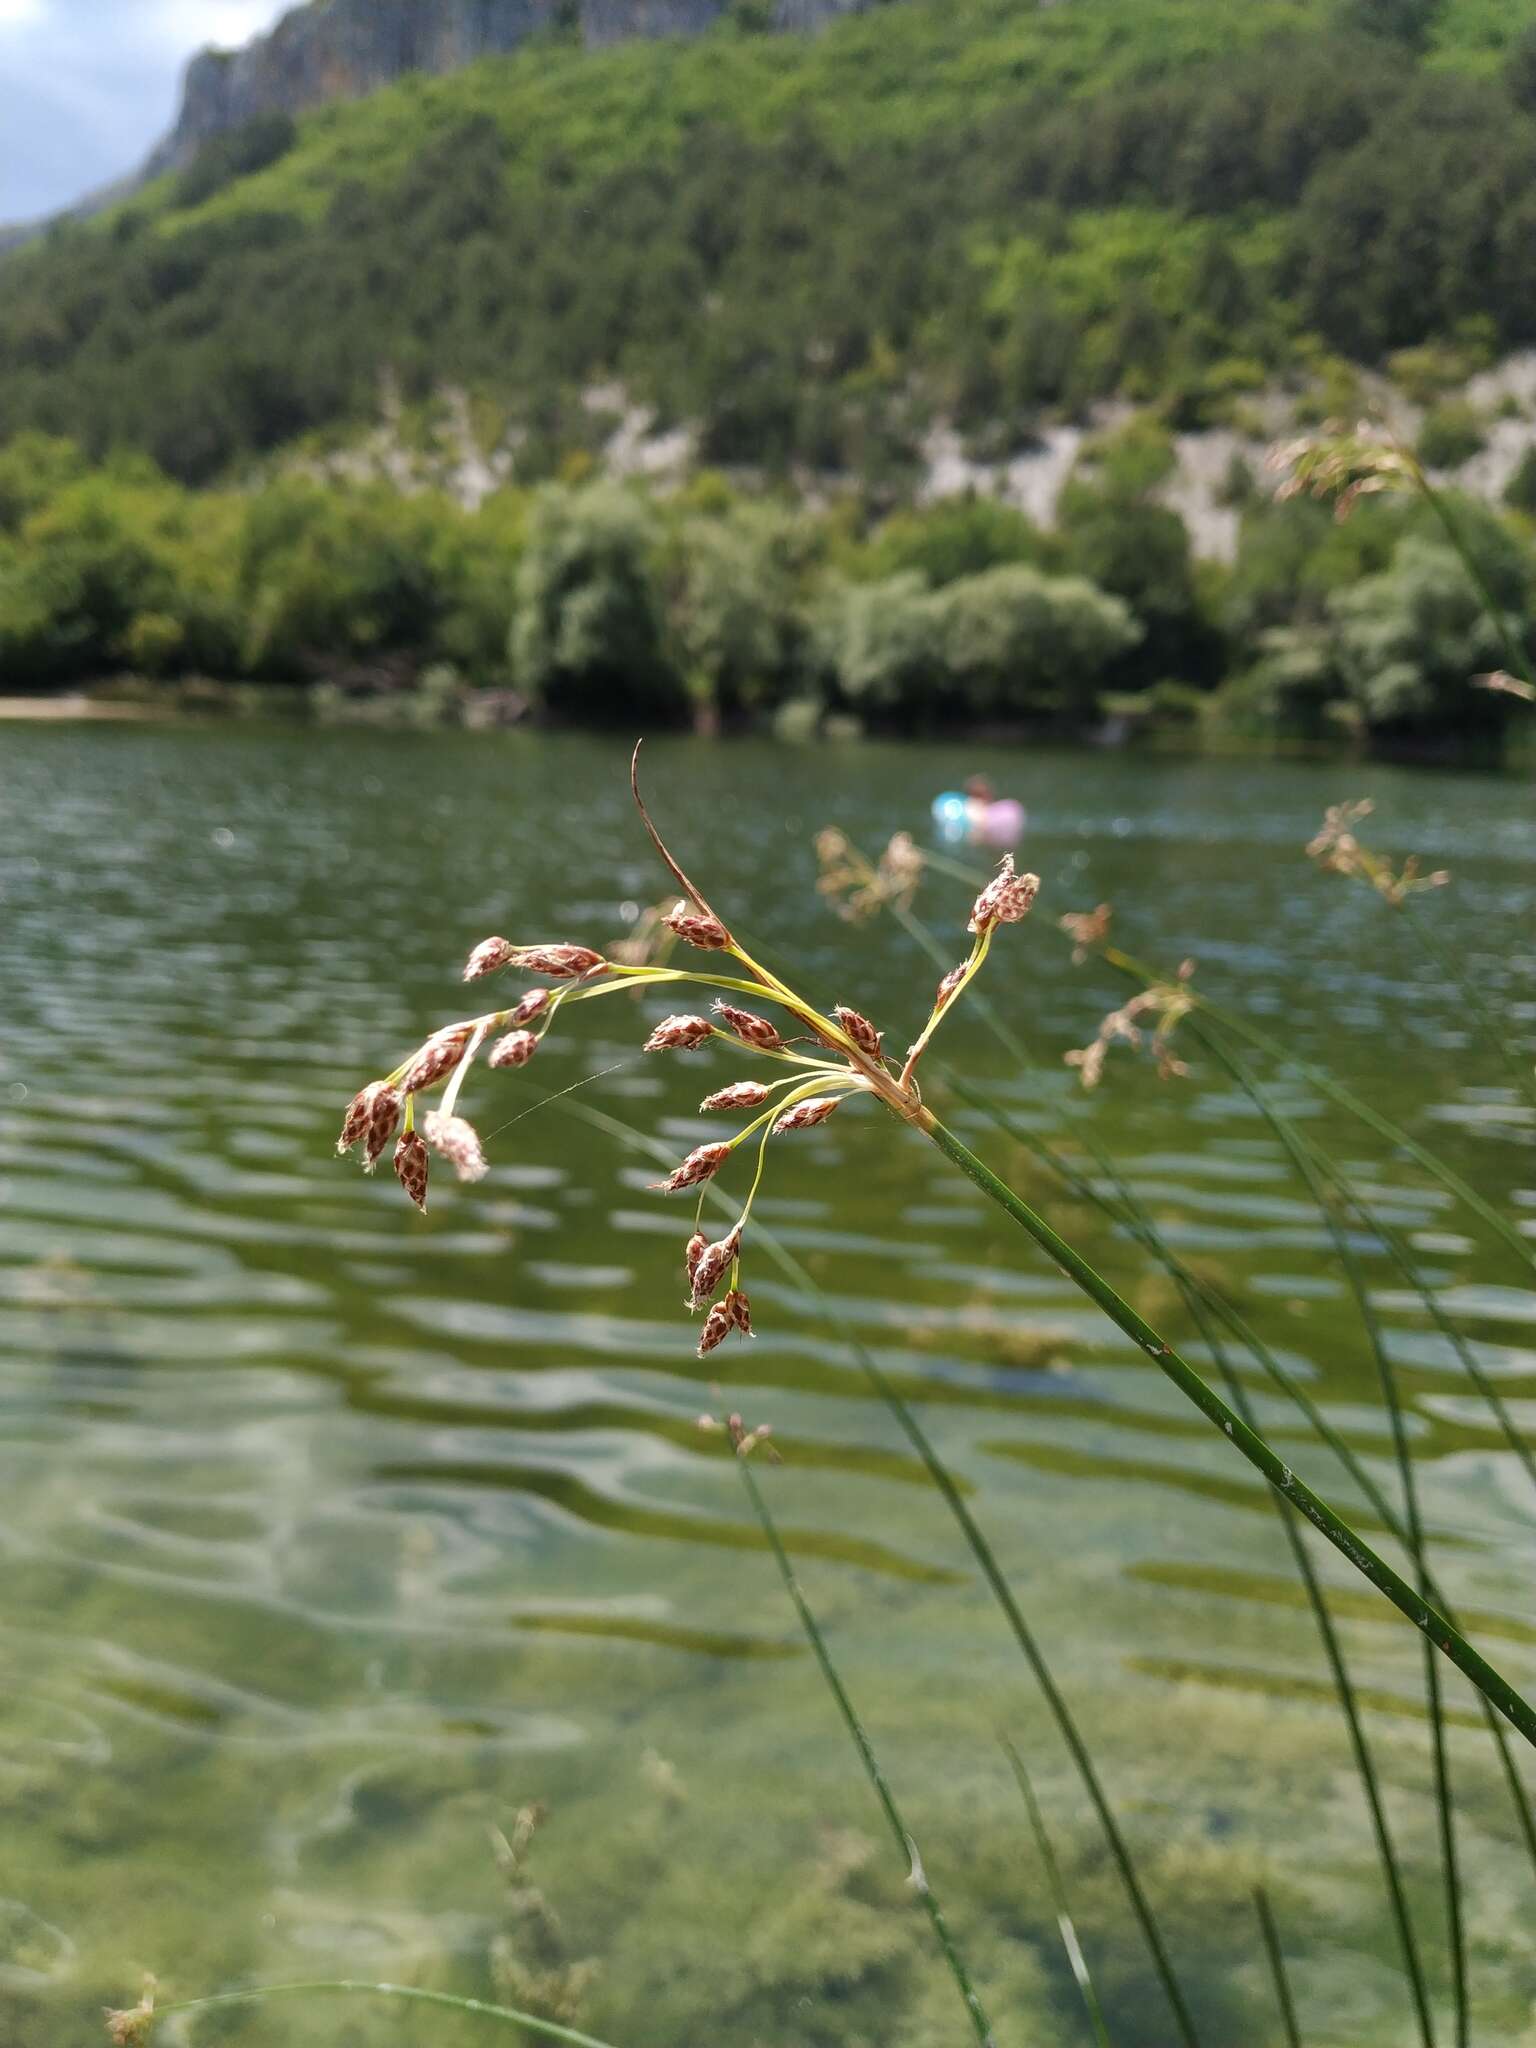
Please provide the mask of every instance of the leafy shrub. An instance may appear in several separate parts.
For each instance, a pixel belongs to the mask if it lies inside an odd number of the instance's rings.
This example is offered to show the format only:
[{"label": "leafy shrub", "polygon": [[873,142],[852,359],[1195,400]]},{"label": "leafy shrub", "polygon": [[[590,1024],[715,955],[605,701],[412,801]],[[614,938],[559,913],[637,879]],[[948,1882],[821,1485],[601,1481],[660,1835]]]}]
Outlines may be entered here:
[{"label": "leafy shrub", "polygon": [[599,483],[583,487],[545,486],[535,501],[516,581],[510,648],[515,679],[549,712],[586,722],[677,722],[686,715],[687,699],[682,677],[666,657],[663,606],[656,559],[658,532],[654,513],[639,496],[613,483]]},{"label": "leafy shrub", "polygon": [[1417,448],[1418,457],[1425,467],[1433,470],[1458,468],[1482,449],[1486,439],[1483,421],[1476,409],[1465,401],[1447,400],[1433,407],[1421,425]]}]

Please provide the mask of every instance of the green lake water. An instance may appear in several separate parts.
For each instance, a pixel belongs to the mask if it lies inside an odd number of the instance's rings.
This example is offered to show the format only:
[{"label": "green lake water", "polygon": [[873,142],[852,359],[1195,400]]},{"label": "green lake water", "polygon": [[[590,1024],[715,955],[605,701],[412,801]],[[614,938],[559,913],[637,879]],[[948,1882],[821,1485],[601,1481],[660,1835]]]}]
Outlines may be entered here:
[{"label": "green lake water", "polygon": [[[438,1180],[428,1218],[331,1149],[346,1097],[465,1006],[458,967],[482,935],[609,941],[664,890],[627,799],[625,745],[573,737],[56,728],[0,732],[0,2036],[6,2048],[75,2048],[155,1970],[171,1997],[284,1978],[381,1977],[559,2012],[621,2048],[935,2048],[971,2037],[719,1441],[694,1428],[703,1408],[772,1422],[785,1459],[762,1480],[994,2016],[1000,2048],[1088,2042],[999,1732],[1015,1740],[1034,1774],[1118,2048],[1164,2048],[1175,2036],[1102,1841],[1055,1729],[948,1516],[815,1297],[747,1248],[758,1339],[695,1359],[679,1264],[692,1213],[647,1191],[650,1164],[536,1098],[600,1073],[577,1097],[684,1151],[701,1138],[697,1099],[751,1067],[727,1050],[641,1059],[645,1023],[682,1002],[620,998],[574,1010],[525,1072],[475,1076],[464,1098],[494,1162],[478,1187]],[[1312,874],[1299,852],[1327,801],[1373,794],[1377,842],[1456,873],[1423,912],[1527,1050],[1536,1038],[1536,817],[1519,782],[1352,767],[864,745],[808,751],[676,741],[647,748],[654,807],[719,906],[822,1000],[854,1002],[903,1045],[926,1014],[936,974],[892,923],[845,925],[816,893],[812,834],[831,821],[874,849],[978,765],[1030,806],[1025,859],[1046,881],[1034,920],[999,937],[985,985],[1037,1062],[1022,1072],[973,1015],[950,1023],[941,1052],[1044,1132],[1085,1119],[1193,1265],[1229,1288],[1387,1489],[1395,1482],[1374,1365],[1320,1221],[1254,1109],[1209,1062],[1168,1084],[1123,1049],[1090,1099],[1060,1062],[1126,991],[1102,966],[1072,967],[1053,916],[1112,899],[1120,935],[1335,1069],[1443,1153],[1536,1241],[1532,1130],[1501,1067],[1402,923],[1366,890]],[[1283,1537],[1258,1477],[932,1148],[865,1104],[773,1148],[758,1211],[919,1410],[962,1482],[1089,1737],[1210,2048],[1277,2042],[1250,1895],[1270,1887],[1311,2048],[1416,2038],[1357,1778]],[[1442,1580],[1474,1635],[1527,1692],[1536,1686],[1536,1499],[1458,1361],[1378,1245],[1355,1233],[1396,1366]],[[1520,1421],[1536,1431],[1536,1294],[1517,1260],[1426,1178],[1293,1079],[1281,1095],[1406,1235]],[[1536,2042],[1536,1884],[1471,1694],[1448,1673],[1479,2042]],[[1418,1639],[1321,1547],[1449,2038]],[[508,2036],[431,2008],[332,2000],[217,2012],[165,2041],[445,2047]],[[962,1104],[953,1121],[1170,1331],[1186,1327],[1166,1278]],[[1273,1389],[1250,1374],[1256,1409],[1303,1474],[1353,1505],[1353,1488]],[[968,891],[929,875],[916,906],[960,957]],[[500,1846],[534,1807],[540,1823],[513,1870]]]}]

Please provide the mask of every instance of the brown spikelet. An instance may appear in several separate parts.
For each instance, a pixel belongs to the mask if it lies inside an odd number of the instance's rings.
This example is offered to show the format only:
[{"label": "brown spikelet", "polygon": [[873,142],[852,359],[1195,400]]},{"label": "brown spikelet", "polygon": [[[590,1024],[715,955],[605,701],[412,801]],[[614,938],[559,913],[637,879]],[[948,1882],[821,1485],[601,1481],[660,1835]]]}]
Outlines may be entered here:
[{"label": "brown spikelet", "polygon": [[538,1047],[539,1040],[531,1031],[515,1030],[506,1034],[494,1044],[488,1056],[488,1065],[494,1069],[523,1066],[532,1058]]},{"label": "brown spikelet", "polygon": [[730,1313],[733,1328],[746,1336],[753,1337],[749,1299],[741,1289],[731,1289],[724,1298],[723,1304]]},{"label": "brown spikelet", "polygon": [[453,1167],[460,1182],[476,1182],[485,1176],[487,1167],[478,1133],[470,1122],[461,1117],[433,1111],[423,1119],[422,1133],[428,1144]]},{"label": "brown spikelet", "polygon": [[731,1147],[728,1143],[709,1143],[696,1148],[683,1160],[663,1182],[650,1184],[653,1191],[677,1192],[711,1179],[730,1157]]},{"label": "brown spikelet", "polygon": [[967,971],[967,963],[961,963],[949,971],[938,984],[934,1006],[935,1010],[941,1010],[951,999],[963,981]]},{"label": "brown spikelet", "polygon": [[429,1162],[427,1147],[420,1133],[412,1131],[402,1134],[397,1143],[394,1155],[394,1170],[401,1185],[414,1204],[424,1212],[426,1208]]},{"label": "brown spikelet", "polygon": [[856,1046],[871,1057],[877,1058],[881,1056],[883,1034],[877,1030],[869,1020],[852,1008],[844,1005],[836,1005],[833,1010],[833,1016]]},{"label": "brown spikelet", "polygon": [[443,1029],[429,1037],[411,1059],[399,1083],[400,1093],[407,1094],[422,1091],[435,1085],[446,1077],[459,1062],[471,1036],[471,1026],[464,1024]]},{"label": "brown spikelet", "polygon": [[777,1118],[772,1127],[774,1135],[815,1126],[825,1121],[841,1103],[842,1097],[809,1098],[794,1105]]},{"label": "brown spikelet", "polygon": [[581,976],[604,964],[601,956],[590,949],[572,944],[559,944],[547,946],[515,949],[508,963],[520,971],[541,974],[554,979],[569,979]]},{"label": "brown spikelet", "polygon": [[371,1173],[396,1131],[401,1111],[401,1098],[395,1090],[382,1083],[377,1086],[364,1139],[364,1169]]},{"label": "brown spikelet", "polygon": [[768,1100],[771,1091],[767,1085],[753,1081],[741,1081],[727,1086],[704,1098],[700,1105],[700,1112],[749,1110],[760,1106]]},{"label": "brown spikelet", "polygon": [[714,1035],[714,1027],[706,1018],[697,1015],[681,1014],[667,1017],[655,1026],[642,1049],[647,1053],[669,1049],[692,1050]]},{"label": "brown spikelet", "polygon": [[552,999],[552,991],[543,987],[536,987],[525,991],[509,1014],[508,1021],[512,1027],[524,1027],[538,1017],[549,1005]]},{"label": "brown spikelet", "polygon": [[393,1134],[400,1114],[400,1095],[387,1082],[376,1081],[369,1084],[354,1097],[348,1107],[337,1143],[337,1153],[345,1153],[360,1141],[364,1144],[364,1167],[371,1170]]},{"label": "brown spikelet", "polygon": [[1059,927],[1074,941],[1072,959],[1074,965],[1080,965],[1106,941],[1112,917],[1112,907],[1107,903],[1101,903],[1089,912],[1065,914],[1058,919]]},{"label": "brown spikelet", "polygon": [[711,1298],[723,1277],[738,1255],[742,1229],[738,1223],[724,1239],[706,1245],[698,1259],[693,1272],[691,1307],[700,1308]]},{"label": "brown spikelet", "polygon": [[691,1294],[699,1262],[707,1246],[707,1240],[702,1232],[695,1231],[688,1241],[685,1250],[685,1274]]},{"label": "brown spikelet", "polygon": [[661,921],[687,943],[704,950],[726,950],[732,945],[730,935],[725,926],[713,915],[691,909],[686,902],[681,901]]},{"label": "brown spikelet", "polygon": [[761,1050],[777,1050],[783,1048],[784,1040],[776,1027],[767,1018],[716,1000],[713,1006],[716,1012],[744,1043]]},{"label": "brown spikelet", "polygon": [[1029,912],[1039,888],[1039,877],[1033,874],[1015,875],[1012,854],[1006,854],[997,873],[977,897],[967,929],[978,935],[998,924],[1018,922]]},{"label": "brown spikelet", "polygon": [[506,966],[514,957],[517,949],[504,937],[492,936],[482,941],[473,948],[463,970],[462,978],[466,983],[481,978]]},{"label": "brown spikelet", "polygon": [[722,1300],[711,1307],[700,1332],[696,1355],[703,1357],[719,1345],[731,1331],[734,1326],[732,1314],[727,1300]]}]

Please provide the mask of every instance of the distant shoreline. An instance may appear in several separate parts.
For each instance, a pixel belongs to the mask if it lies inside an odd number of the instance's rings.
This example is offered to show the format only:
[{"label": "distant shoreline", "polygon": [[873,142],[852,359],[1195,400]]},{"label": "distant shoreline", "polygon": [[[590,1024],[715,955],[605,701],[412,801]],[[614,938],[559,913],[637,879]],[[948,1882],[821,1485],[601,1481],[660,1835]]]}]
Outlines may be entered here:
[{"label": "distant shoreline", "polygon": [[155,706],[104,701],[80,693],[52,697],[0,696],[0,720],[60,722],[83,720],[142,720],[165,716]]}]

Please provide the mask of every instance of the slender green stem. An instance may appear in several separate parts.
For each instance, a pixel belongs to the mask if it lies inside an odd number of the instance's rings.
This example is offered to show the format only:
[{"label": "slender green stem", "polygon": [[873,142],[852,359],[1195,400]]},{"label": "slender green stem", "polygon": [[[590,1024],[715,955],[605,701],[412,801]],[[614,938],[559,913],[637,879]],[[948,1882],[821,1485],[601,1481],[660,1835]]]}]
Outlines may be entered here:
[{"label": "slender green stem", "polygon": [[1281,2015],[1287,2048],[1301,2048],[1301,2039],[1278,1933],[1266,1891],[1261,1886],[1255,1890],[1255,1904]]},{"label": "slender green stem", "polygon": [[189,2013],[292,1996],[323,1994],[361,1994],[425,2003],[496,2020],[546,2039],[566,2044],[568,2048],[610,2048],[595,2037],[530,2013],[482,2001],[411,1986],[361,1980],[327,1980],[258,1986],[160,2006],[155,2011],[156,2020],[174,2013]]},{"label": "slender green stem", "polygon": [[[1395,1369],[1363,1274],[1346,1231],[1341,1226],[1311,1150],[1290,1121],[1273,1106],[1248,1067],[1196,1018],[1190,1024],[1191,1033],[1216,1059],[1254,1105],[1280,1143],[1296,1173],[1317,1206],[1367,1334],[1389,1420],[1408,1534],[1408,1547],[1415,1563],[1419,1592],[1428,1602],[1431,1583],[1417,1485]],[[1424,1644],[1426,1703],[1432,1749],[1458,2044],[1465,2048],[1469,2026],[1468,1993],[1453,1803],[1438,1664],[1432,1644]],[[1429,2041],[1427,2010],[1420,2004],[1421,2024]]]},{"label": "slender green stem", "polygon": [[[1185,2048],[1200,2048],[1191,2012],[1125,1838],[1082,1733],[985,1534],[970,1509],[959,1486],[915,1412],[805,1266],[767,1229],[759,1224],[754,1239],[788,1279],[812,1297],[914,1449],[951,1514],[1038,1685],[1093,1806]],[[611,1114],[585,1103],[548,1098],[564,1111],[659,1159],[670,1157],[665,1147]],[[730,1208],[723,1191],[711,1184],[704,1191],[718,1207]]]},{"label": "slender green stem", "polygon": [[930,1041],[944,1019],[952,1013],[959,999],[979,972],[986,959],[991,944],[992,928],[988,927],[977,936],[967,959],[963,964],[959,978],[942,1003],[936,1005],[918,1038],[908,1052],[898,1085],[907,1087]]},{"label": "slender green stem", "polygon": [[1483,569],[1439,489],[1431,483],[1416,455],[1393,438],[1394,443],[1415,486],[1428,504],[1445,532],[1475,588],[1484,611],[1498,636],[1508,670],[1515,677],[1525,677],[1526,663],[1517,645],[1506,613],[1499,604]]},{"label": "slender green stem", "polygon": [[1526,1739],[1536,1747],[1536,1710],[1429,1602],[1420,1595],[1277,1456],[1273,1450],[1100,1274],[930,1111],[925,1113],[923,1127],[930,1138],[983,1192],[1028,1233],[1117,1326],[1154,1359],[1164,1373],[1253,1466],[1316,1526],[1335,1548],[1458,1666]]},{"label": "slender green stem", "polygon": [[1055,1854],[1026,1768],[1015,1746],[1004,1738],[1003,1745],[1026,1806],[1056,1912],[1058,1929],[1071,1971],[1079,1989],[1098,2048],[1113,2048],[1093,1982],[1070,1912],[1070,1906]]},{"label": "slender green stem", "polygon": [[[1277,1493],[1273,1503],[1313,1616],[1340,1705],[1377,1846],[1390,1909],[1404,1959],[1421,2040],[1430,2044],[1432,2035],[1427,1994],[1404,1883],[1360,1709],[1330,1610],[1300,1529],[1297,1512]],[[1200,1295],[1131,1188],[1107,1159],[1104,1166],[1116,1185],[1131,1230],[1171,1274],[1239,1412],[1251,1427],[1255,1420],[1248,1396]],[[1426,1644],[1426,1654],[1433,1659],[1434,1651]]]},{"label": "slender green stem", "polygon": [[917,1844],[899,1809],[871,1743],[832,1658],[823,1635],[798,1580],[748,1456],[738,1453],[737,1460],[743,1483],[798,1618],[884,1814],[901,1857],[908,1863],[908,1879],[923,1903],[981,2048],[995,2048],[989,2021],[927,1877]]}]

